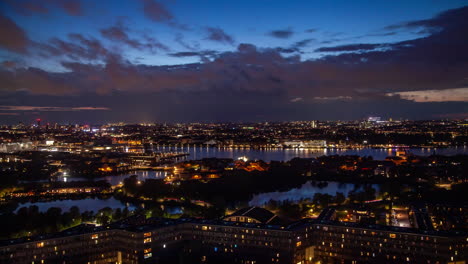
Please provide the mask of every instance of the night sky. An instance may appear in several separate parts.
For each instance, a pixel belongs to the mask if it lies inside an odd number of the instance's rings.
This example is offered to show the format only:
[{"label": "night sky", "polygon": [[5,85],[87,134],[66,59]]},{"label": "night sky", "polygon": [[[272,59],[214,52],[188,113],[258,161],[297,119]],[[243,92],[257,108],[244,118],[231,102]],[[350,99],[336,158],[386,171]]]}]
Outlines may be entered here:
[{"label": "night sky", "polygon": [[455,119],[468,118],[468,1],[406,1],[275,1],[147,0],[42,0],[0,0],[0,123],[32,122],[38,117],[47,122],[97,124],[120,121],[129,122],[187,122],[325,120],[362,119],[372,115],[396,119]]}]

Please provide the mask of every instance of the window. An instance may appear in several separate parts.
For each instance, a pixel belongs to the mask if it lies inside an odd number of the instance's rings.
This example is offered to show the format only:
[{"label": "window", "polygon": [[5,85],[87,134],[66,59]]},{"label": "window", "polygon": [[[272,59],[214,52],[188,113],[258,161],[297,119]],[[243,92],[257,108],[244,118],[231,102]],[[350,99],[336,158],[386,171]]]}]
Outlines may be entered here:
[{"label": "window", "polygon": [[44,242],[39,242],[38,244],[37,242],[37,247],[40,248],[44,247]]},{"label": "window", "polygon": [[202,226],[202,230],[206,231],[207,229],[208,231],[208,227],[206,226]]},{"label": "window", "polygon": [[296,247],[302,246],[300,245],[302,244],[301,241],[299,241],[296,243]]},{"label": "window", "polygon": [[91,234],[91,239],[98,239],[99,235],[98,237],[98,234],[93,234],[92,236]]},{"label": "window", "polygon": [[396,238],[396,234],[392,233],[388,235],[390,236],[388,237],[392,238]]},{"label": "window", "polygon": [[144,237],[147,238],[147,237],[151,237],[151,232],[146,232],[145,234],[144,232]]},{"label": "window", "polygon": [[151,241],[151,237],[147,238],[144,238],[143,242],[146,243],[150,243]]}]

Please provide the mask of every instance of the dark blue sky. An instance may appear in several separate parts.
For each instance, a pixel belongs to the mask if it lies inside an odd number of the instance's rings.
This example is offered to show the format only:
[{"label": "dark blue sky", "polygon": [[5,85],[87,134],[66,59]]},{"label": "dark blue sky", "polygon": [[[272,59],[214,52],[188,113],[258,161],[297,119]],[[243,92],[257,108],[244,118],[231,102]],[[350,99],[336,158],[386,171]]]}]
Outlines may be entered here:
[{"label": "dark blue sky", "polygon": [[360,119],[372,114],[400,119],[468,118],[468,100],[467,1],[227,1],[81,0],[0,0],[0,119],[1,123],[29,122],[37,117],[53,122],[71,122],[98,123],[110,121],[140,122],[145,121],[245,121],[323,119]]}]

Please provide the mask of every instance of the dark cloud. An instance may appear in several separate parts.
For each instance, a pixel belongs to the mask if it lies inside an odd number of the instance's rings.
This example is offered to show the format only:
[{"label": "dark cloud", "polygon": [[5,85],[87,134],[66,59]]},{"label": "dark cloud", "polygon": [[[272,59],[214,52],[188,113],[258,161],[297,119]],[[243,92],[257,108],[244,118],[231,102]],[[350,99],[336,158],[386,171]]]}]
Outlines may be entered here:
[{"label": "dark cloud", "polygon": [[208,62],[217,57],[220,53],[216,51],[212,50],[205,50],[203,51],[187,51],[171,53],[167,54],[170,56],[179,58],[190,57],[199,57],[200,61],[203,62]]},{"label": "dark cloud", "polygon": [[452,9],[442,12],[435,17],[430,19],[410,21],[405,22],[388,26],[384,28],[388,30],[404,29],[429,28],[436,29],[436,31],[432,31],[432,33],[436,33],[437,31],[449,28],[459,27],[461,25],[466,25],[466,15],[468,11],[468,6],[460,8]]},{"label": "dark cloud", "polygon": [[111,110],[110,108],[104,107],[85,106],[85,107],[68,107],[46,106],[36,106],[14,105],[1,105],[0,107],[0,111],[40,111],[44,112],[67,111],[104,111]]},{"label": "dark cloud", "polygon": [[207,35],[207,39],[218,42],[228,44],[234,44],[235,41],[234,40],[232,36],[228,35],[225,31],[220,28],[212,27],[207,27],[206,29]]},{"label": "dark cloud", "polygon": [[40,56],[47,57],[53,57],[58,56],[65,57],[70,59],[79,61],[84,60],[101,60],[111,55],[107,48],[104,47],[100,41],[91,37],[87,37],[80,34],[68,34],[68,40],[64,40],[56,38],[51,39],[48,43],[34,43],[33,47],[38,51]]},{"label": "dark cloud", "polygon": [[276,48],[277,51],[281,53],[303,53],[302,48],[306,47],[307,46],[312,42],[316,40],[314,39],[303,39],[305,40],[298,41],[294,43],[288,47],[285,48],[281,47]]},{"label": "dark cloud", "polygon": [[8,0],[4,2],[8,3],[11,6],[14,11],[22,15],[26,15],[27,16],[35,14],[45,14],[49,13],[49,11],[44,2],[34,1],[22,1],[12,0]]},{"label": "dark cloud", "polygon": [[379,33],[374,33],[365,35],[365,36],[369,36],[373,37],[376,36],[380,37],[382,36],[386,37],[384,36],[391,36],[399,34],[397,33],[399,32],[392,31],[391,32]]},{"label": "dark cloud", "polygon": [[173,16],[167,9],[164,5],[156,1],[152,0],[142,0],[143,4],[143,8],[145,16],[151,20],[157,22],[168,23],[174,20]]},{"label": "dark cloud", "polygon": [[310,33],[314,33],[318,31],[319,30],[315,28],[311,28],[306,30],[303,32]]},{"label": "dark cloud", "polygon": [[218,54],[219,54],[219,52],[211,50],[206,50],[204,51],[188,51],[182,52],[170,53],[167,55],[174,57],[192,57],[199,56],[197,57],[210,56],[214,56]]},{"label": "dark cloud", "polygon": [[306,39],[296,42],[296,44],[295,42],[293,46],[299,48],[307,46],[309,44],[315,40],[316,39],[308,38],[310,39]]},{"label": "dark cloud", "polygon": [[295,32],[290,29],[285,29],[281,30],[274,30],[268,33],[268,35],[277,38],[286,39],[292,37],[294,33]]},{"label": "dark cloud", "polygon": [[100,32],[103,37],[113,41],[122,43],[127,45],[132,48],[143,50],[141,49],[147,50],[151,52],[155,52],[159,49],[165,50],[169,50],[168,47],[156,40],[156,39],[145,34],[144,36],[145,42],[129,37],[128,32],[128,28],[124,26],[123,22],[118,22],[117,24],[108,28],[102,29],[101,28]]},{"label": "dark cloud", "polygon": [[379,48],[383,46],[382,44],[348,44],[350,45],[345,45],[330,47],[324,47],[314,50],[317,52],[345,52],[354,51],[369,50],[373,50]]},{"label": "dark cloud", "polygon": [[[251,44],[240,44],[236,50],[221,53],[193,50],[169,54],[174,57],[211,55],[211,59],[202,63],[168,66],[135,65],[102,47],[98,41],[79,35],[63,40],[50,41],[51,51],[42,49],[49,53],[53,51],[62,56],[75,57],[78,61],[62,63],[69,72],[53,73],[34,68],[20,68],[13,71],[0,68],[0,88],[12,98],[19,101],[17,105],[30,106],[39,101],[45,106],[75,105],[77,101],[85,101],[89,105],[112,108],[112,111],[96,111],[96,115],[84,117],[99,121],[152,121],[156,120],[201,121],[240,120],[341,119],[352,119],[366,116],[371,112],[386,117],[428,118],[438,115],[454,115],[467,112],[468,102],[417,102],[389,94],[401,95],[408,91],[434,91],[468,87],[468,37],[466,33],[468,22],[459,17],[468,17],[468,9],[446,11],[448,15],[438,16],[423,23],[439,29],[429,35],[395,43],[359,44],[331,47],[321,47],[322,51],[334,51],[340,53],[304,61],[298,56],[283,57],[279,49],[257,47]],[[81,118],[76,111],[67,116],[49,111],[50,118],[74,120]],[[290,50],[296,50],[309,44],[312,40],[304,40],[291,44]],[[79,58],[100,59],[100,63],[83,63]],[[229,42],[220,38],[215,39],[224,43]],[[96,49],[98,55],[91,56]]]},{"label": "dark cloud", "polygon": [[82,4],[80,0],[45,0],[41,1],[35,0],[6,0],[5,2],[10,5],[13,10],[19,14],[28,16],[37,14],[41,15],[48,14],[51,8],[58,8],[62,10],[67,14],[73,16],[80,16],[84,15]]},{"label": "dark cloud", "polygon": [[75,16],[80,16],[84,14],[83,9],[80,1],[78,0],[64,0],[66,1],[59,0],[58,2],[57,0],[57,5],[61,7],[68,15]]},{"label": "dark cloud", "polygon": [[122,42],[134,48],[138,48],[140,46],[140,42],[139,44],[138,41],[130,39],[126,31],[122,25],[117,25],[108,28],[102,29],[100,31],[101,35],[105,38],[109,39],[110,40]]},{"label": "dark cloud", "polygon": [[14,21],[0,13],[0,48],[19,53],[25,54],[27,51],[27,47],[29,43],[28,38],[26,34]]},{"label": "dark cloud", "polygon": [[298,50],[294,48],[288,48],[290,47],[285,48],[281,47],[277,47],[276,50],[281,53],[294,53],[298,52]]},{"label": "dark cloud", "polygon": [[181,34],[179,33],[175,35],[174,41],[176,42],[182,46],[183,47],[189,50],[197,50],[200,48],[200,44],[197,42],[188,43],[184,38],[185,37]]},{"label": "dark cloud", "polygon": [[14,61],[4,61],[0,64],[5,68],[15,68],[17,65],[18,64]]}]

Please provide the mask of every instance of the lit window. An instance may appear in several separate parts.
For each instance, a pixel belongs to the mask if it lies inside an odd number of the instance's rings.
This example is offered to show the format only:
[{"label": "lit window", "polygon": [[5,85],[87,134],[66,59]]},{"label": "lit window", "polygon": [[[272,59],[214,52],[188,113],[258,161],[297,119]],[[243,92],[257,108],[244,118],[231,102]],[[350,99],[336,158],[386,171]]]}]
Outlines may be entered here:
[{"label": "lit window", "polygon": [[207,229],[208,231],[208,227],[206,226],[202,226],[202,230],[206,231]]},{"label": "lit window", "polygon": [[91,239],[98,239],[99,235],[98,237],[98,234],[93,234],[91,237]]},{"label": "lit window", "polygon": [[44,242],[39,242],[38,244],[37,242],[37,247],[40,248],[44,247]]},{"label": "lit window", "polygon": [[147,238],[144,238],[143,242],[146,243],[150,243],[151,241],[151,237]]},{"label": "lit window", "polygon": [[147,238],[147,237],[151,237],[151,232],[146,232],[148,233],[144,233],[144,237]]},{"label": "lit window", "polygon": [[396,234],[392,234],[394,233],[388,235],[390,236],[388,237],[392,238],[396,238]]},{"label": "lit window", "polygon": [[300,245],[302,244],[301,241],[299,241],[296,243],[296,247],[302,246]]}]

